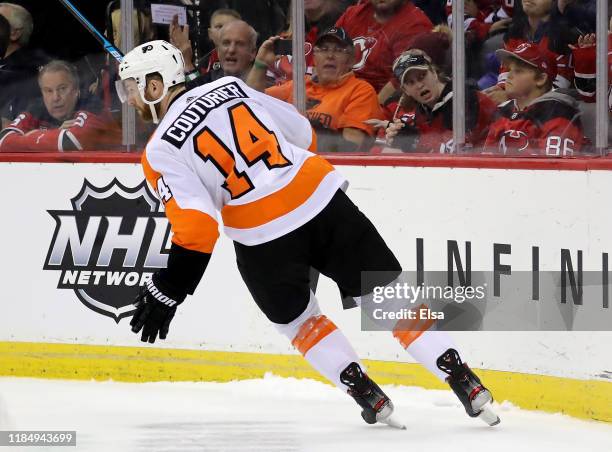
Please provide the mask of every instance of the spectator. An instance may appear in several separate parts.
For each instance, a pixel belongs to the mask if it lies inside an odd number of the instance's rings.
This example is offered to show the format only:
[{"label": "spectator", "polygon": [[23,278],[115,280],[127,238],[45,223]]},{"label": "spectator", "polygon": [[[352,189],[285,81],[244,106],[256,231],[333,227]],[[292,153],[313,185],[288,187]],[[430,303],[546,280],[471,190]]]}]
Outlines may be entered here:
[{"label": "spectator", "polygon": [[[494,2],[490,0],[465,0],[464,5],[464,30],[466,34],[466,40],[468,44],[472,42],[482,42],[490,36],[506,29],[511,21],[511,19],[507,18],[500,19],[496,14]],[[447,23],[450,27],[452,24],[452,9],[453,5],[452,0],[448,0],[446,4]]]},{"label": "spectator", "polygon": [[208,31],[208,38],[213,45],[213,49],[194,65],[192,44],[189,35],[189,26],[185,25],[181,27],[178,22],[178,16],[174,17],[169,29],[169,37],[171,43],[181,50],[185,61],[185,73],[197,75],[199,74],[203,75],[211,71],[217,71],[221,70],[221,66],[218,54],[218,49],[220,42],[220,32],[224,25],[235,20],[241,20],[239,13],[234,10],[228,9],[217,9],[211,16]]},{"label": "spectator", "polygon": [[[493,51],[502,46],[501,34],[506,30],[511,22],[510,18],[499,19],[496,13],[496,6],[492,0],[465,0],[464,5],[464,18],[463,27],[465,35],[466,55],[465,61],[466,65],[465,73],[467,78],[478,79],[483,76],[487,69],[485,62],[487,60],[486,55],[480,55],[485,48],[484,43],[492,38],[497,43]],[[447,21],[450,27],[452,25],[452,9],[453,5],[452,0],[448,0],[446,5]]]},{"label": "spectator", "polygon": [[[413,113],[405,114],[387,127],[387,143],[406,152],[435,153],[452,153],[456,151],[453,142],[452,98],[453,94],[451,81],[432,63],[431,58],[420,49],[413,49],[405,52],[394,62],[393,71],[401,86],[403,93],[416,101],[416,107]],[[468,86],[466,92],[466,147],[480,147],[486,138],[491,116],[495,111],[495,104],[474,86]]]},{"label": "spectator", "polygon": [[[420,35],[414,39],[411,45],[407,50],[416,49],[422,50],[430,59],[439,72],[445,74],[450,74],[452,69],[451,40],[451,30],[446,26],[436,26],[432,32],[425,33]],[[400,117],[405,114],[413,112],[417,104],[411,96],[404,95],[401,87],[400,80],[394,77],[393,85],[397,87],[397,91],[390,97],[386,100],[382,106],[386,118],[392,121]],[[386,129],[387,123],[378,125]]]},{"label": "spectator", "polygon": [[10,122],[18,113],[26,108],[30,101],[38,96],[38,90],[36,86],[36,75],[38,70],[48,59],[38,51],[34,51],[27,48],[33,29],[32,17],[26,9],[19,5],[8,3],[0,3],[0,15],[7,19],[10,25],[10,34],[8,46],[3,56],[0,74],[0,115],[3,127]]},{"label": "spectator", "polygon": [[121,143],[122,134],[120,129],[107,114],[102,113],[97,105],[87,105],[80,100],[79,78],[75,68],[68,63],[60,60],[54,60],[43,67],[38,75],[38,80],[43,102],[34,104],[30,110],[23,112],[6,128],[0,132],[0,152],[34,152],[88,150],[96,148],[107,149]]},{"label": "spectator", "polygon": [[[221,66],[218,55],[218,48],[220,44],[220,32],[224,25],[235,20],[240,20],[242,19],[240,15],[237,11],[230,9],[219,9],[214,11],[210,20],[210,25],[208,29],[208,37],[210,41],[214,46],[214,47],[209,56],[203,73],[209,72],[212,70],[219,70]],[[189,69],[186,65],[186,72]]]},{"label": "spectator", "polygon": [[415,37],[432,29],[432,23],[426,15],[409,0],[368,0],[351,7],[338,19],[336,26],[344,28],[349,35],[354,37],[354,43],[356,50],[356,63],[353,69],[356,76],[370,83],[379,95],[379,100],[382,104],[395,90],[389,82],[393,78],[392,69],[393,62],[404,50],[408,48]]},{"label": "spectator", "polygon": [[[577,30],[573,28],[560,16],[551,16],[553,0],[523,0],[522,7],[520,3],[515,3],[512,22],[504,38],[504,49],[511,50],[516,48],[522,43],[534,43],[541,47],[542,52],[550,52],[550,59],[556,66],[556,78],[553,82],[554,88],[570,88],[573,77],[573,70],[571,66],[570,50],[569,45],[577,41],[578,34]],[[488,90],[489,94],[498,105],[507,99],[503,86],[509,70],[502,65],[496,86]]]},{"label": "spectator", "polygon": [[552,91],[553,81],[556,77],[557,67],[549,53],[534,43],[521,43],[514,51],[498,50],[497,54],[509,70],[505,85],[506,92],[510,100],[499,106],[495,120],[491,126],[485,144],[485,152],[498,152],[502,154],[561,156],[572,155],[581,150],[583,142],[583,134],[577,100],[559,90]]},{"label": "spectator", "polygon": [[[346,8],[350,6],[350,2],[346,0],[304,0],[305,26],[305,49],[306,75],[312,75],[314,66],[314,56],[312,50],[316,41],[324,32],[333,27],[338,19]],[[268,74],[273,80],[273,84],[279,84],[292,79],[292,57],[288,55],[283,55],[277,59],[273,68],[269,68]],[[281,33],[282,39],[291,39],[293,31],[293,25],[290,17],[288,29]]]},{"label": "spectator", "polygon": [[[207,23],[213,12],[219,9],[232,9],[238,12],[243,20],[256,29],[258,33],[259,44],[272,35],[277,35],[286,26],[289,0],[207,0],[205,1],[200,1],[200,16],[203,23]],[[206,49],[210,49],[206,42],[202,42],[199,48]]]},{"label": "spectator", "polygon": [[[191,63],[190,67],[191,71],[186,74],[186,84],[188,89],[216,80],[224,76],[233,76],[246,80],[254,61],[257,50],[257,33],[253,27],[241,20],[234,20],[224,24],[219,33],[218,52],[220,65],[200,77]],[[176,47],[180,49],[185,59],[191,61],[192,51],[188,36],[185,32],[185,27],[181,29],[176,22],[171,39]]]},{"label": "spectator", "polygon": [[[331,28],[316,41],[314,49],[314,76],[306,76],[307,116],[317,133],[318,148],[327,151],[349,151],[367,149],[372,142],[373,128],[363,122],[370,118],[382,119],[382,113],[378,104],[375,91],[367,82],[356,78],[351,69],[354,62],[354,49],[353,42],[343,28]],[[264,42],[260,48],[254,65],[247,82],[256,89],[262,90],[265,84],[265,69],[275,61],[274,42],[279,37],[273,37]],[[265,93],[288,102],[293,102],[293,81],[288,81],[281,85],[266,89]]]}]

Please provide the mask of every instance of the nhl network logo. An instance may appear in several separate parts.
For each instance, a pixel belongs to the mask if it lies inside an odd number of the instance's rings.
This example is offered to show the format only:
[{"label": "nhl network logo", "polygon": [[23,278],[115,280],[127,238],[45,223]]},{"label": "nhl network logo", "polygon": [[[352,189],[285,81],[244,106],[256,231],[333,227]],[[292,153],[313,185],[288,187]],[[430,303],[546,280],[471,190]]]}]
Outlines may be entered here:
[{"label": "nhl network logo", "polygon": [[135,310],[132,303],[140,288],[151,276],[153,272],[167,265],[170,227],[161,208],[161,203],[149,189],[145,181],[133,188],[126,187],[115,179],[108,185],[99,189],[85,179],[80,192],[71,200],[72,210],[48,210],[49,214],[55,219],[56,225],[43,270],[61,270],[58,289],[72,289],[83,304],[97,313],[111,317],[118,323],[121,318],[131,316]]}]

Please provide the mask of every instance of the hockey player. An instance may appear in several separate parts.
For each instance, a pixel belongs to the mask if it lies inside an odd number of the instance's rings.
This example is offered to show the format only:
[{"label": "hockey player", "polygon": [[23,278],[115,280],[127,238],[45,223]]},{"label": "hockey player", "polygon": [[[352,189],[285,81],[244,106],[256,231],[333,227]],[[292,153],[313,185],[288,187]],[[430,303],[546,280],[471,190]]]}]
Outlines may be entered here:
[{"label": "hockey player", "polygon": [[[309,286],[309,272],[311,267],[332,278],[346,295],[357,298],[374,288],[361,288],[361,270],[382,270],[386,276],[370,282],[374,285],[384,285],[399,275],[402,268],[373,225],[343,192],[348,182],[324,159],[306,150],[316,145],[310,123],[289,104],[253,90],[236,77],[226,77],[186,92],[184,88],[183,60],[180,51],[164,41],[153,41],[137,47],[127,54],[120,66],[119,97],[134,106],[142,117],[159,123],[142,156],[142,164],[146,178],[164,203],[166,214],[172,226],[173,236],[167,267],[155,273],[136,299],[137,308],[131,323],[133,333],[142,332],[141,340],[153,343],[158,336],[165,339],[177,307],[195,290],[209,261],[218,236],[217,211],[222,215],[225,232],[234,242],[239,271],[260,309],[316,370],[355,399],[362,408],[362,417],[369,423],[382,422],[398,426],[390,417],[394,407],[388,397],[367,375],[357,355],[346,338],[333,322],[322,313]],[[480,416],[491,396],[471,370],[462,363],[446,333],[397,330],[395,334],[413,356],[442,379],[447,379],[471,416]]]},{"label": "hockey player", "polygon": [[512,51],[500,49],[496,53],[509,68],[505,89],[510,100],[499,105],[497,112],[497,117],[491,125],[485,144],[485,152],[524,155],[569,156],[580,151],[583,143],[583,134],[577,100],[559,90],[552,90],[552,83],[556,75],[556,65],[553,57],[535,43],[522,43]]}]

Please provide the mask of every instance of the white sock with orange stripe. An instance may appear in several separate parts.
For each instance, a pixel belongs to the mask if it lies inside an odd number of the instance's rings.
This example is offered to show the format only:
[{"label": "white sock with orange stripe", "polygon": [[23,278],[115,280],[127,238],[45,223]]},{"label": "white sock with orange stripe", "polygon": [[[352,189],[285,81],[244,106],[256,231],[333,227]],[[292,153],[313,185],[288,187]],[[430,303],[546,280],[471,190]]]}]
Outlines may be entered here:
[{"label": "white sock with orange stripe", "polygon": [[[448,333],[444,331],[433,331],[429,329],[435,324],[435,320],[428,318],[423,319],[417,318],[415,319],[405,319],[397,321],[392,332],[393,336],[400,342],[401,346],[409,352],[413,358],[427,369],[442,381],[445,381],[448,375],[437,367],[437,358],[450,348],[458,349],[454,342]],[[394,311],[399,312],[400,308],[409,308],[417,312],[428,307],[423,304],[415,308],[409,305],[404,306],[405,302],[401,300],[394,302],[391,308],[387,307],[390,312]],[[384,328],[388,328],[391,325],[387,322],[381,322],[377,319],[373,318],[371,308],[364,311],[373,322]],[[353,297],[357,305],[361,305],[362,301],[362,297]]]},{"label": "white sock with orange stripe", "polygon": [[365,369],[348,340],[332,321],[321,313],[316,299],[312,293],[308,306],[300,316],[288,324],[275,324],[277,329],[291,340],[292,344],[296,347],[313,368],[343,391],[347,391],[348,387],[340,381],[340,374],[351,362],[357,362],[365,373]]},{"label": "white sock with orange stripe", "polygon": [[444,331],[428,331],[423,332],[405,347],[401,339],[400,342],[412,357],[440,379],[441,381],[445,381],[448,375],[437,367],[437,358],[450,348],[458,349],[454,342],[448,333]]}]

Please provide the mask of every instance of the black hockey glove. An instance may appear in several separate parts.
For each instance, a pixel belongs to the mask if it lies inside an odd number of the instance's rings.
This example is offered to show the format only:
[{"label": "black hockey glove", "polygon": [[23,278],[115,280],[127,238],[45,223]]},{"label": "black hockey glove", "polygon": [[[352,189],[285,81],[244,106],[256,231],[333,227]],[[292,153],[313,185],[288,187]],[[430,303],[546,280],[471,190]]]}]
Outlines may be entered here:
[{"label": "black hockey glove", "polygon": [[184,301],[186,294],[180,294],[170,288],[159,281],[159,274],[155,273],[150,281],[143,287],[133,303],[137,308],[131,321],[132,332],[137,333],[142,329],[141,341],[145,342],[154,343],[158,335],[161,340],[166,339],[169,329],[169,325],[175,314],[177,305]]}]

